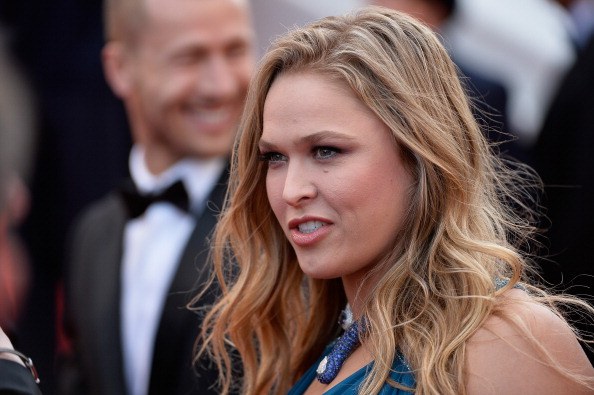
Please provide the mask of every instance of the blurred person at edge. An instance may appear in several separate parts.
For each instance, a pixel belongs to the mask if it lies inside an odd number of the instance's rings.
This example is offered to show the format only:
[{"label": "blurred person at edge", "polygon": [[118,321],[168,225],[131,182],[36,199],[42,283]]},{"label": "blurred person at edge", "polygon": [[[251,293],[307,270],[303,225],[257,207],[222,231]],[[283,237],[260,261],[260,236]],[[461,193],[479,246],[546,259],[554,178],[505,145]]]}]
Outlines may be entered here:
[{"label": "blurred person at edge", "polygon": [[588,43],[590,38],[594,32],[594,0],[556,0],[560,5],[566,9],[573,23],[572,38],[578,49],[580,51],[584,50]]},{"label": "blurred person at edge", "polygon": [[554,1],[540,0],[456,0],[456,13],[440,31],[444,38],[451,56],[490,79],[500,81],[506,88],[508,95],[507,112],[509,116],[510,131],[517,137],[517,142],[523,149],[524,161],[532,163],[533,146],[537,138],[547,110],[562,78],[577,58],[571,36],[573,29],[573,23],[565,10]]},{"label": "blurred person at edge", "polygon": [[27,82],[9,53],[5,35],[0,26],[0,79],[2,88],[0,90],[0,203],[0,325],[12,337],[28,288],[30,280],[29,265],[26,252],[14,229],[18,227],[27,215],[29,204],[29,193],[26,183],[30,173],[35,123],[32,96]]},{"label": "blurred person at edge", "polygon": [[26,295],[29,283],[29,269],[26,253],[13,229],[25,218],[28,208],[28,191],[25,183],[29,170],[33,139],[34,121],[30,92],[26,82],[6,50],[4,33],[0,30],[0,79],[2,88],[0,92],[0,393],[7,395],[39,394],[39,390],[30,373],[24,367],[23,361],[14,354],[13,340],[16,344],[16,329],[15,324],[21,311],[22,304]]},{"label": "blurred person at edge", "polygon": [[[594,35],[590,35],[590,39],[580,52],[576,62],[564,79],[549,109],[542,129],[535,147],[535,167],[544,182],[544,194],[542,204],[546,211],[546,218],[542,219],[541,228],[545,229],[543,244],[547,247],[546,254],[539,261],[543,279],[558,288],[572,294],[594,300],[594,269],[590,247],[594,242],[594,163],[592,159],[591,148],[594,143],[594,53]],[[577,315],[577,328],[590,338],[594,338],[594,323],[583,320]],[[588,347],[585,352],[594,364],[594,349]]]},{"label": "blurred person at edge", "polygon": [[[107,41],[102,53],[106,77],[113,91],[123,100],[129,119],[134,143],[129,160],[131,179],[85,211],[75,223],[71,233],[65,283],[65,309],[64,332],[71,341],[71,348],[60,357],[59,393],[64,394],[146,395],[167,394],[211,394],[218,374],[205,362],[192,367],[192,350],[201,325],[200,316],[185,308],[190,299],[189,292],[202,284],[208,252],[207,238],[215,224],[226,191],[227,163],[254,64],[254,34],[248,0],[107,0],[105,7]],[[202,303],[213,303],[209,294]]]}]

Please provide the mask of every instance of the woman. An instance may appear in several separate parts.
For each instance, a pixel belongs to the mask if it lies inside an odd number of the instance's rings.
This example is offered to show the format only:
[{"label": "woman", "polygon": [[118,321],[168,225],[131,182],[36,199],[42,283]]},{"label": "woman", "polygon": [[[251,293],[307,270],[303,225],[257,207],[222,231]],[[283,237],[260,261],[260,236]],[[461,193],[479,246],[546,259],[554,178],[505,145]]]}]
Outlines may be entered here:
[{"label": "woman", "polygon": [[[369,7],[351,16],[324,19],[279,39],[264,58],[250,90],[234,156],[229,198],[215,236],[213,258],[222,296],[205,318],[203,351],[209,350],[222,374],[222,393],[232,390],[238,375],[233,369],[237,353],[242,363],[241,391],[248,394],[290,393],[365,394],[415,392],[419,394],[554,393],[585,393],[594,388],[594,373],[572,331],[554,308],[555,303],[566,299],[550,296],[527,283],[528,265],[518,249],[527,242],[532,227],[526,216],[515,214],[526,200],[523,188],[515,195],[510,186],[521,184],[520,174],[507,169],[492,154],[473,117],[455,68],[432,31],[402,14]],[[355,317],[342,336],[338,321],[344,308]]]}]

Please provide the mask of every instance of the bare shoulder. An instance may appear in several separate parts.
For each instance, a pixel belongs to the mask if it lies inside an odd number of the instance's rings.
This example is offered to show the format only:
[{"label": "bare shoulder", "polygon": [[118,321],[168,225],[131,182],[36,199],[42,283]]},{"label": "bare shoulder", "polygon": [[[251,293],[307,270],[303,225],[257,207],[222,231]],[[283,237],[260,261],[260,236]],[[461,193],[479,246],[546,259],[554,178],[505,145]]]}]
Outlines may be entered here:
[{"label": "bare shoulder", "polygon": [[521,290],[509,290],[503,297],[502,309],[506,318],[496,315],[489,317],[485,323],[469,340],[466,349],[466,386],[468,394],[593,394],[594,392],[563,376],[555,367],[588,377],[594,381],[594,370],[569,326],[546,307],[536,304]]}]

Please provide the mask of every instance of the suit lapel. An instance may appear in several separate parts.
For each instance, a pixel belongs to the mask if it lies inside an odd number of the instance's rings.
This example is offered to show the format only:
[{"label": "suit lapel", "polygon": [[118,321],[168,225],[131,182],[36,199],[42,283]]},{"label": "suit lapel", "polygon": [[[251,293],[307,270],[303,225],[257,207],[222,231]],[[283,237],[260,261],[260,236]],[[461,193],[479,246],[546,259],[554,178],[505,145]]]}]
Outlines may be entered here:
[{"label": "suit lapel", "polygon": [[186,306],[208,278],[209,273],[207,263],[209,252],[208,240],[214,228],[223,205],[228,179],[228,168],[223,173],[209,197],[206,206],[198,219],[197,224],[187,243],[164,305],[163,311],[156,338],[151,375],[149,394],[175,393],[172,387],[176,383],[182,387],[185,393],[196,386],[191,365],[193,350],[193,344],[198,335],[200,327],[200,322],[196,314],[188,310]]},{"label": "suit lapel", "polygon": [[[123,355],[120,326],[121,320],[120,308],[121,292],[121,267],[123,247],[123,238],[124,228],[127,221],[127,215],[120,200],[118,202],[117,213],[114,217],[112,224],[112,231],[121,237],[112,237],[107,239],[111,243],[106,243],[104,251],[105,257],[101,259],[101,262],[109,262],[115,264],[98,271],[97,275],[103,277],[98,283],[111,290],[102,294],[106,297],[101,302],[107,312],[106,321],[101,324],[105,326],[105,335],[103,341],[104,350],[116,350],[116,355],[108,362],[111,366],[106,367],[106,376],[102,382],[107,383],[112,383],[112,391],[121,388],[126,388],[123,372]],[[94,267],[100,268],[101,264]],[[117,314],[113,314],[115,310]]]},{"label": "suit lapel", "polygon": [[126,394],[123,374],[122,351],[120,337],[120,271],[122,251],[122,236],[126,220],[124,209],[118,196],[111,195],[106,200],[100,210],[79,227],[78,237],[73,244],[72,267],[74,279],[80,280],[71,283],[71,302],[75,312],[72,317],[77,320],[80,328],[81,349],[88,351],[81,355],[83,365],[90,369],[89,384],[97,393]]}]

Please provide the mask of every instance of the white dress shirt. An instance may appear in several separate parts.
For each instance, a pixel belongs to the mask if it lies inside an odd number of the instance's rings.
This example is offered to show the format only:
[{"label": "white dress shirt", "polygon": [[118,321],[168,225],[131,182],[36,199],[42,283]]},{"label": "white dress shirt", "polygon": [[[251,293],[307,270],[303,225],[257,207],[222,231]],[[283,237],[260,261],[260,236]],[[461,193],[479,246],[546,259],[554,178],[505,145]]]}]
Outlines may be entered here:
[{"label": "white dress shirt", "polygon": [[147,395],[150,380],[154,343],[166,295],[177,270],[177,266],[189,238],[196,225],[197,214],[203,209],[204,204],[225,166],[225,160],[221,158],[204,161],[186,159],[179,162],[158,176],[151,174],[145,164],[143,148],[136,146],[131,151],[129,164],[131,176],[140,191],[148,193],[160,192],[181,178],[186,188],[190,199],[191,215],[166,202],[159,202],[152,205],[140,217],[129,220],[124,229],[124,243],[121,273],[121,327],[125,377],[130,395]]}]

